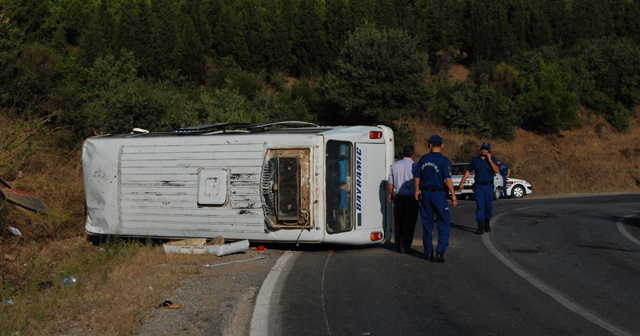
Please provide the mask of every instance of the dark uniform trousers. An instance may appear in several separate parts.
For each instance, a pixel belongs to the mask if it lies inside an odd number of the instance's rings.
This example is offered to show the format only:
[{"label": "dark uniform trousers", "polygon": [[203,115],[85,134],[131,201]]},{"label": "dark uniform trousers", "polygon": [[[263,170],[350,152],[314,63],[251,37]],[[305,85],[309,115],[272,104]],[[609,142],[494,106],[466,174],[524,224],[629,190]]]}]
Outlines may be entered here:
[{"label": "dark uniform trousers", "polygon": [[412,244],[416,224],[418,216],[419,206],[419,202],[416,200],[414,195],[396,195],[394,199],[394,210],[395,232],[394,240],[396,249],[402,247],[408,252]]}]

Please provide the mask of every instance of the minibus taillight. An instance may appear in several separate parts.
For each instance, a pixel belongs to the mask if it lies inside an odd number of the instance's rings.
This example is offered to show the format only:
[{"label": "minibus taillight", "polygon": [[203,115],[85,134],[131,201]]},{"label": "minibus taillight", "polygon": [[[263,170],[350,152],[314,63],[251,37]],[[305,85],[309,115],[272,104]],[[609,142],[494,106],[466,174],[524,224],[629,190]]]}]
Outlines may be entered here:
[{"label": "minibus taillight", "polygon": [[370,233],[370,237],[371,241],[378,241],[383,239],[383,233],[378,231]]},{"label": "minibus taillight", "polygon": [[369,136],[370,139],[381,139],[382,137],[382,131],[370,131]]}]

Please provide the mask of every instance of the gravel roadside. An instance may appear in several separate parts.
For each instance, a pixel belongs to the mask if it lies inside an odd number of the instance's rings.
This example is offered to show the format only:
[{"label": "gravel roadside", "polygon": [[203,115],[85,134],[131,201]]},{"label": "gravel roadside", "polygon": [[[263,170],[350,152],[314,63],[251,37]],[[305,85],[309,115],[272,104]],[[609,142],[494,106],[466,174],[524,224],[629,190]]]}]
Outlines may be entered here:
[{"label": "gravel roadside", "polygon": [[255,300],[263,282],[278,259],[285,252],[281,250],[270,250],[260,251],[253,249],[244,252],[225,256],[218,263],[209,265],[192,265],[186,267],[204,267],[203,272],[187,279],[183,283],[177,290],[167,294],[165,300],[170,301],[176,308],[157,308],[144,318],[139,336],[177,335],[195,336],[200,335],[225,336],[248,335]]}]

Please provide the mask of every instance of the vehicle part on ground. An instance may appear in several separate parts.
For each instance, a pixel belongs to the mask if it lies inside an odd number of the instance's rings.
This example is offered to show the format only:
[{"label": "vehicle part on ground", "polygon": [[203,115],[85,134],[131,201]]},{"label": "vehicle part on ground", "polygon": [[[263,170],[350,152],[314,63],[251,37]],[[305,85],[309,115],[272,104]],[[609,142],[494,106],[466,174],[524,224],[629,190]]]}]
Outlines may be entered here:
[{"label": "vehicle part on ground", "polygon": [[13,188],[5,181],[0,178],[0,198],[17,205],[27,209],[33,211],[40,213],[47,213],[48,210],[45,204],[37,198],[37,196],[29,192]]}]

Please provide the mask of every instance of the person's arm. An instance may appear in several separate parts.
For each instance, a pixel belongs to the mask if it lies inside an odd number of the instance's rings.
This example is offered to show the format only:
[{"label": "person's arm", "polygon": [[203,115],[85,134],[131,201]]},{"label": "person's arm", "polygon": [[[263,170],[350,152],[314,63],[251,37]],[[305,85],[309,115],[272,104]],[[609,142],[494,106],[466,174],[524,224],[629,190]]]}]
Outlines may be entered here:
[{"label": "person's arm", "polygon": [[391,203],[393,199],[393,189],[394,185],[393,183],[394,179],[393,172],[393,164],[390,170],[387,182],[388,199],[388,203],[389,201]]},{"label": "person's arm", "polygon": [[490,151],[487,155],[487,159],[489,162],[493,172],[495,173],[499,173],[499,169],[500,170],[496,163],[493,161],[496,160],[492,157]]},{"label": "person's arm", "polygon": [[510,176],[510,170],[511,169],[507,168],[507,172],[506,177],[509,178]]},{"label": "person's arm", "polygon": [[452,206],[454,206],[454,208],[457,204],[457,196],[456,196],[452,180],[449,176],[449,178],[445,178],[445,182],[451,194],[452,200]]},{"label": "person's arm", "polygon": [[464,183],[466,180],[470,175],[470,171],[468,170],[466,170],[465,173],[462,178],[459,185],[459,190],[461,190],[461,192],[464,188]]},{"label": "person's arm", "polygon": [[415,194],[415,198],[418,202],[420,199],[420,178],[418,177],[414,177],[414,182]]}]

